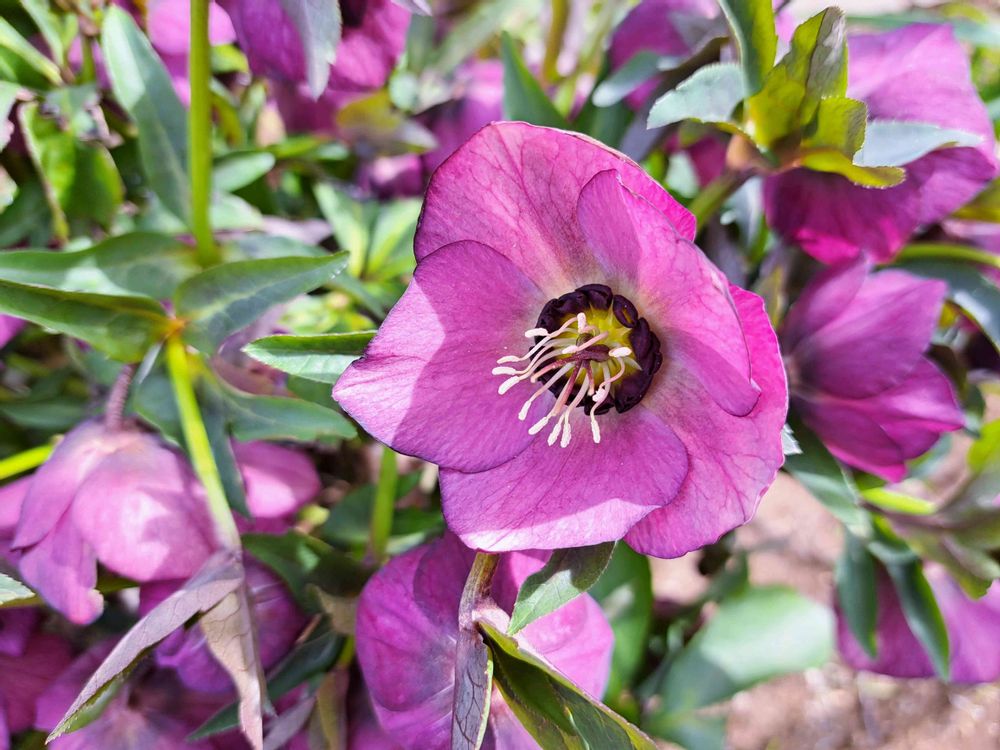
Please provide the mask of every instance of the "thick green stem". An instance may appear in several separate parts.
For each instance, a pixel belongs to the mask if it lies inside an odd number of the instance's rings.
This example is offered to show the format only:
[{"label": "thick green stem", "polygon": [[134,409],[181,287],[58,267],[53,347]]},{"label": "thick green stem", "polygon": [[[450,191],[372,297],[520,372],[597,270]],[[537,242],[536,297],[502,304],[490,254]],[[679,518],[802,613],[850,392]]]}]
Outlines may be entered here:
[{"label": "thick green stem", "polygon": [[210,79],[210,58],[211,52],[208,28],[209,0],[190,0],[190,25],[191,29],[189,67],[190,97],[189,122],[189,169],[191,184],[191,227],[196,243],[196,250],[199,263],[205,267],[217,264],[220,260],[220,254],[213,237],[210,218],[212,163],[212,125]]},{"label": "thick green stem", "polygon": [[695,217],[699,234],[708,222],[721,208],[729,197],[751,176],[751,172],[747,171],[742,172],[726,171],[702,189],[694,198],[688,206],[688,209]]},{"label": "thick green stem", "polygon": [[226,549],[237,550],[241,547],[240,536],[228,504],[218,468],[215,462],[207,432],[196,397],[186,349],[179,336],[172,336],[166,342],[166,363],[178,407],[182,429],[194,469],[205,489],[208,508],[215,524],[218,540]]},{"label": "thick green stem", "polygon": [[557,65],[561,51],[569,16],[569,5],[568,0],[555,0],[550,4],[551,16],[551,24],[547,35],[545,53],[542,65],[542,79],[547,83],[555,82],[559,76]]},{"label": "thick green stem", "polygon": [[380,469],[370,527],[370,555],[373,561],[380,563],[385,560],[388,542],[391,532],[398,479],[398,473],[395,452],[385,446],[382,455]]},{"label": "thick green stem", "polygon": [[4,459],[0,459],[0,481],[9,478],[38,467],[46,461],[55,447],[54,443],[35,447]]},{"label": "thick green stem", "polygon": [[489,598],[493,580],[499,561],[499,555],[490,553],[477,552],[467,579],[461,596],[458,616],[460,628],[467,630],[475,627],[475,615],[477,610],[483,602]]},{"label": "thick green stem", "polygon": [[1000,256],[977,248],[963,245],[947,243],[917,243],[904,246],[894,260],[897,262],[909,260],[926,259],[967,261],[989,266],[1000,269]]}]

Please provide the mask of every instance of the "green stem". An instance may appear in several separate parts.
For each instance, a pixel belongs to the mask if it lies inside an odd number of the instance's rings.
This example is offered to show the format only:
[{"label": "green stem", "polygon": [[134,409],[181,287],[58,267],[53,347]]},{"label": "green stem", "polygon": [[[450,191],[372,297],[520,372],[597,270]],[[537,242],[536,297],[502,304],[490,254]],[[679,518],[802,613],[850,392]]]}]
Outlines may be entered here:
[{"label": "green stem", "polygon": [[9,457],[0,460],[0,481],[9,478],[38,467],[46,461],[54,449],[55,443],[35,447]]},{"label": "green stem", "polygon": [[693,214],[696,220],[699,234],[709,221],[719,211],[729,197],[738,190],[751,175],[749,171],[740,172],[726,171],[702,189],[692,200],[687,209]]},{"label": "green stem", "polygon": [[384,446],[382,455],[378,483],[376,489],[375,497],[370,526],[370,556],[376,563],[382,563],[386,558],[386,551],[391,531],[398,479],[398,473],[395,452]]},{"label": "green stem", "polygon": [[916,243],[905,246],[895,258],[896,262],[909,260],[924,259],[954,260],[967,261],[981,264],[1000,269],[1000,256],[977,248],[963,245],[946,243]]},{"label": "green stem", "polygon": [[475,614],[481,603],[489,597],[491,586],[499,561],[499,554],[477,552],[462,592],[458,615],[460,629],[468,630],[475,626]]},{"label": "green stem", "polygon": [[557,65],[562,47],[569,16],[569,5],[568,0],[553,0],[550,5],[551,13],[551,24],[547,35],[545,53],[542,65],[542,75],[544,82],[549,83],[555,82],[559,75]]},{"label": "green stem", "polygon": [[218,539],[225,548],[235,550],[240,549],[240,536],[228,504],[218,468],[215,462],[207,432],[196,397],[186,349],[179,336],[171,336],[166,343],[166,363],[180,415],[182,429],[194,469],[205,489],[208,508],[215,524]]},{"label": "green stem", "polygon": [[191,32],[189,65],[190,98],[189,121],[189,168],[191,184],[191,227],[196,243],[196,252],[199,263],[204,267],[215,265],[221,260],[218,248],[214,241],[210,219],[212,164],[212,127],[210,77],[210,45],[208,29],[209,0],[191,0],[190,7]]}]

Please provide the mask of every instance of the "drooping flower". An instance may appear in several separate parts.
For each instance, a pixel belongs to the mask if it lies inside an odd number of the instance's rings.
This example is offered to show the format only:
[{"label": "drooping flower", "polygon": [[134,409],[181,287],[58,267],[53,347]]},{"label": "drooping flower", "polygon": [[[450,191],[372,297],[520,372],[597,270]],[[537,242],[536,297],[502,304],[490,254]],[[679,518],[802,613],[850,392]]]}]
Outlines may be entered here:
[{"label": "drooping flower", "polygon": [[[111,428],[98,421],[88,421],[69,432],[47,461],[29,480],[12,546],[20,552],[17,565],[26,582],[69,619],[81,625],[97,618],[103,607],[103,597],[95,590],[98,562],[114,572],[138,582],[185,579],[195,573],[217,547],[202,490],[185,458],[151,434],[132,427]],[[289,468],[311,466],[306,462],[287,463],[286,448],[236,446],[247,466],[247,502],[256,519],[282,518],[310,498],[319,484],[314,471],[287,485],[282,482],[282,459]],[[278,466],[269,460],[270,452],[277,452]]]},{"label": "drooping flower", "polygon": [[[427,750],[450,747],[459,600],[475,554],[450,534],[443,538],[393,559],[368,582],[359,601],[356,639],[359,663],[369,690],[376,715],[384,731],[404,748]],[[518,636],[589,694],[600,698],[608,678],[613,635],[601,609],[591,597],[584,595],[526,627]],[[542,566],[545,556],[533,553],[513,553],[502,557],[491,591],[498,604],[510,613],[522,580]],[[485,746],[513,750],[536,746],[497,692],[493,694]]]},{"label": "drooping flower", "polygon": [[[305,624],[305,616],[298,608],[283,583],[264,567],[252,560],[248,560],[245,569],[256,621],[262,624],[258,631],[259,656],[264,669],[269,669],[287,654]],[[191,689],[207,693],[229,692],[232,688],[232,680],[212,655],[207,645],[204,633],[198,626],[184,630],[175,631],[155,648],[156,663],[162,667],[174,669],[182,682]],[[141,592],[140,614],[147,612],[176,590],[183,581],[154,582],[143,586]]]},{"label": "drooping flower", "polygon": [[[924,570],[943,616],[949,637],[950,653],[950,680],[960,683],[975,683],[992,682],[1000,678],[1000,646],[997,641],[997,634],[1000,630],[1000,584],[994,584],[981,599],[970,599],[940,566],[928,565]],[[888,576],[880,570],[877,588],[878,614],[876,629],[876,658],[869,657],[855,639],[841,612],[837,612],[839,649],[844,660],[854,668],[902,678],[932,677],[936,674],[931,660],[908,625],[899,599]]]},{"label": "drooping flower", "polygon": [[222,0],[221,4],[230,14],[239,43],[254,73],[270,79],[287,127],[296,131],[329,131],[333,124],[333,114],[350,99],[383,86],[404,48],[410,13],[390,0],[340,0],[342,35],[326,88],[317,101],[309,92],[303,42],[295,25],[279,0]]},{"label": "drooping flower", "polygon": [[71,651],[68,643],[59,636],[37,632],[31,610],[0,611],[0,675],[4,675],[0,682],[0,750],[9,750],[11,735],[30,729],[34,724],[36,698],[52,683],[71,661]]},{"label": "drooping flower", "polygon": [[933,445],[943,432],[959,429],[964,423],[950,380],[925,356],[941,310],[947,286],[941,281],[921,279],[903,271],[888,270],[870,274],[867,261],[860,259],[823,271],[808,285],[791,309],[783,325],[781,339],[789,371],[793,406],[809,427],[816,432],[833,454],[850,465],[899,482],[906,474],[905,461],[921,455]]},{"label": "drooping flower", "polygon": [[439,168],[430,182],[415,241],[417,264],[413,282],[366,351],[339,379],[333,397],[374,436],[400,451],[440,464],[444,514],[450,527],[470,547],[495,551],[580,546],[623,537],[643,552],[676,556],[712,541],[749,518],[782,461],[779,435],[786,409],[787,392],[775,338],[758,297],[730,285],[693,244],[694,219],[632,161],[586,137],[520,123],[498,123],[482,129]]},{"label": "drooping flower", "polygon": [[994,135],[990,118],[971,81],[967,55],[948,26],[914,25],[883,33],[854,35],[848,39],[848,96],[866,102],[870,120],[919,122],[971,132],[983,138],[978,146],[937,150],[906,165],[906,181],[894,187],[882,189],[859,186],[840,176],[797,168],[768,178],[765,183],[765,205],[770,226],[824,263],[836,263],[863,254],[879,261],[889,260],[918,229],[940,220],[977,194],[997,173]]}]

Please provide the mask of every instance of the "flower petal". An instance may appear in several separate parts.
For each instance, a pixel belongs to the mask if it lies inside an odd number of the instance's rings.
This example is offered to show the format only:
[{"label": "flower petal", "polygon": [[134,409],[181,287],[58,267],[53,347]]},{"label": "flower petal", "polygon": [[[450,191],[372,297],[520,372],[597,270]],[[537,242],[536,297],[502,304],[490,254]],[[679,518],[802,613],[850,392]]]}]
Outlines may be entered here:
[{"label": "flower petal", "polygon": [[486,125],[439,167],[429,184],[415,240],[415,251],[419,261],[446,244],[461,240],[477,240],[501,252],[546,292],[546,299],[561,295],[581,285],[598,281],[596,264],[579,230],[575,206],[581,189],[596,173],[610,169],[619,171],[626,186],[659,207],[682,236],[693,239],[695,223],[692,215],[628,158],[585,136],[521,123],[505,122]]},{"label": "flower petal", "polygon": [[792,354],[801,341],[810,337],[835,318],[851,303],[868,276],[871,265],[865,258],[859,258],[854,261],[833,266],[818,273],[805,288],[789,310],[783,321],[780,336],[782,348],[786,354]]},{"label": "flower petal", "polygon": [[851,399],[822,394],[795,397],[795,406],[810,428],[816,432],[832,453],[846,463],[894,481],[900,481],[906,474],[905,461],[917,457],[933,446],[943,432],[960,429],[965,422],[950,380],[925,358],[921,358],[909,375],[896,386],[866,399]]},{"label": "flower petal", "polygon": [[441,471],[443,513],[450,528],[467,546],[488,551],[573,547],[620,539],[630,527],[649,513],[672,502],[687,473],[688,461],[684,446],[671,428],[642,405],[622,414],[612,413],[599,417],[601,444],[593,443],[588,417],[578,408],[569,419],[574,437],[566,448],[548,445],[544,431],[519,456],[493,469],[476,473],[464,473],[446,468]]},{"label": "flower petal", "polygon": [[500,356],[524,354],[532,343],[523,332],[534,327],[546,298],[507,258],[476,242],[459,242],[439,250],[419,263],[410,286],[389,315],[363,357],[348,368],[333,389],[334,399],[372,435],[400,452],[463,471],[477,471],[501,464],[521,452],[532,440],[526,428],[550,408],[553,398],[548,392],[539,397],[526,423],[518,420],[518,410],[537,387],[523,381],[501,397],[497,391],[504,378],[490,374]]},{"label": "flower petal", "polygon": [[730,291],[741,319],[751,359],[751,375],[761,389],[760,399],[747,417],[735,417],[705,399],[704,390],[697,381],[689,379],[666,380],[646,396],[653,401],[649,407],[673,427],[688,451],[689,472],[677,498],[670,504],[644,518],[626,535],[626,541],[639,552],[662,557],[676,557],[715,541],[722,535],[750,519],[783,462],[780,434],[787,413],[787,385],[776,338],[760,297],[731,285]]},{"label": "flower petal", "polygon": [[15,657],[0,655],[0,674],[4,675],[0,683],[0,713],[5,713],[9,731],[14,734],[32,728],[34,721],[36,700],[55,680],[71,661],[71,652],[69,644],[58,636],[38,633],[34,635],[26,642],[23,652]]},{"label": "flower petal", "polygon": [[741,417],[751,411],[759,398],[759,388],[751,381],[749,356],[741,325],[724,277],[692,242],[678,235],[668,218],[656,206],[625,187],[618,172],[607,170],[596,174],[581,191],[577,207],[581,230],[602,269],[602,281],[632,300],[660,339],[666,362],[665,371],[658,376],[662,381],[677,365],[690,372],[725,411]]},{"label": "flower petal", "polygon": [[321,483],[315,467],[307,455],[301,452],[263,441],[241,443],[233,441],[233,449],[245,487],[247,503],[254,519],[267,519],[280,518],[296,511],[311,500],[320,491]]},{"label": "flower petal", "polygon": [[940,314],[947,288],[943,281],[924,279],[902,271],[889,270],[877,273],[867,278],[851,301],[834,317],[799,343],[792,353],[803,381],[810,387],[838,396],[850,398],[867,398],[899,384],[914,368],[929,345]]}]

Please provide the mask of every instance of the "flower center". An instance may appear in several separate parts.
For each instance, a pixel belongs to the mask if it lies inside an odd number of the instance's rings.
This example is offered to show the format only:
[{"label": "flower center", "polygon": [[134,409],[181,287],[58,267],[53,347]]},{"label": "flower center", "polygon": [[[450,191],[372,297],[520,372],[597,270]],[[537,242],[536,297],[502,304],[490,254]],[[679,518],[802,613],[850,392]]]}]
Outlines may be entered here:
[{"label": "flower center", "polygon": [[547,442],[553,446],[558,439],[562,448],[568,446],[572,436],[569,416],[580,406],[588,416],[594,443],[600,443],[600,428],[597,417],[614,407],[619,414],[629,410],[641,401],[662,361],[659,341],[631,302],[604,285],[589,284],[547,302],[540,314],[535,328],[527,330],[524,335],[535,342],[524,355],[500,357],[492,374],[508,376],[498,388],[501,396],[523,380],[539,386],[520,408],[519,419],[524,421],[534,401],[546,390],[551,390],[557,400],[549,411],[528,429],[533,436],[555,420]]}]

